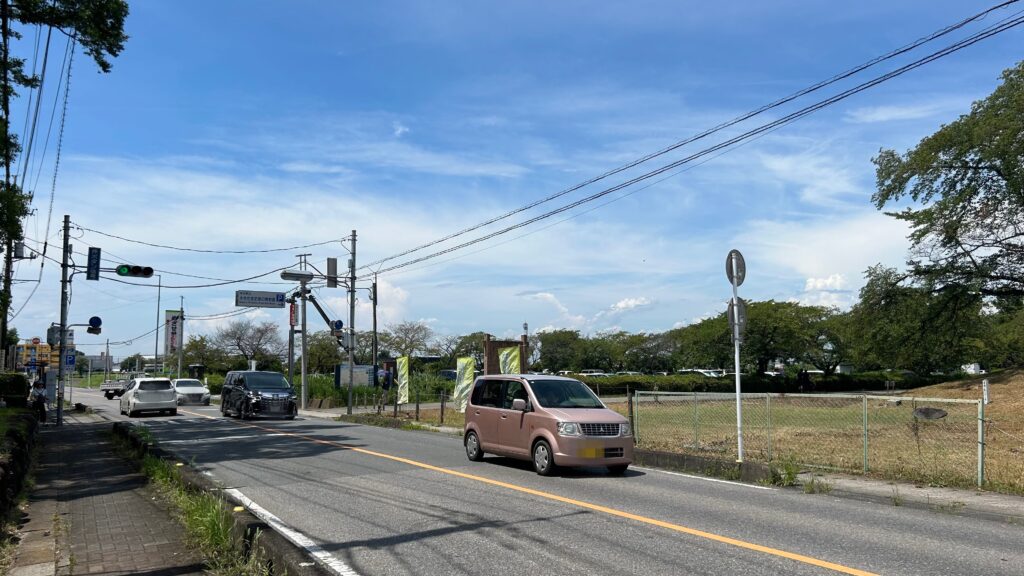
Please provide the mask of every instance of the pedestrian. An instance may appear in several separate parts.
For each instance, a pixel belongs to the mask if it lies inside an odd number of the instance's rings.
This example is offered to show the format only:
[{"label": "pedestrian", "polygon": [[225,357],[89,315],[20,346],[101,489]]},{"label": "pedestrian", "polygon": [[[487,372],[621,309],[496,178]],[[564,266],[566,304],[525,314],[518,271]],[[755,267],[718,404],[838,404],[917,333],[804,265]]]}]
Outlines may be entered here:
[{"label": "pedestrian", "polygon": [[39,422],[46,423],[46,412],[48,400],[44,382],[38,379],[33,385],[30,396],[30,404]]}]

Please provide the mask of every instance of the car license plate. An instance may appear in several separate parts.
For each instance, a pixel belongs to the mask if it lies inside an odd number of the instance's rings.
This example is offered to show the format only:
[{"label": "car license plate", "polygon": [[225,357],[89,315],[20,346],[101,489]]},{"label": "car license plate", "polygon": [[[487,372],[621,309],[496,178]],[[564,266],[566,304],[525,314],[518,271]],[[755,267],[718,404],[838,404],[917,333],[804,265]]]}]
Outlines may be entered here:
[{"label": "car license plate", "polygon": [[603,456],[603,447],[596,445],[588,445],[578,449],[577,456],[581,458],[599,458]]}]

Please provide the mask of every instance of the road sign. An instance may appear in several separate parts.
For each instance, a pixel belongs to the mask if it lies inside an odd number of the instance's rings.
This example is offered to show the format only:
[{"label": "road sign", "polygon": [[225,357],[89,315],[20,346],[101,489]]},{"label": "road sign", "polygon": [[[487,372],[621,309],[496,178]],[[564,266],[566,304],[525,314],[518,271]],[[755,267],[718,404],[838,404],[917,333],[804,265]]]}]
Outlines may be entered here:
[{"label": "road sign", "polygon": [[285,308],[285,293],[260,291],[236,290],[235,305],[242,307],[260,307]]},{"label": "road sign", "polygon": [[86,279],[99,281],[99,277],[101,258],[101,249],[97,247],[90,247],[88,250],[87,273]]},{"label": "road sign", "polygon": [[741,298],[736,298],[736,307],[730,299],[727,315],[731,333],[735,333],[735,328],[738,326],[741,336],[745,330],[747,322],[747,313],[745,301]]},{"label": "road sign", "polygon": [[[742,285],[745,278],[745,261],[741,253],[737,250],[733,249],[729,253],[726,260],[726,274],[729,281],[737,286]],[[734,259],[736,271],[734,280],[733,263]]]},{"label": "road sign", "polygon": [[101,318],[97,316],[94,316],[89,319],[88,323],[90,327],[95,328],[99,328],[102,324]]},{"label": "road sign", "polygon": [[76,354],[72,353],[69,354],[65,354],[65,367],[72,368],[76,365],[75,364]]},{"label": "road sign", "polygon": [[344,325],[343,321],[341,320],[336,320],[332,322],[333,326],[333,329],[337,331],[343,329]]}]

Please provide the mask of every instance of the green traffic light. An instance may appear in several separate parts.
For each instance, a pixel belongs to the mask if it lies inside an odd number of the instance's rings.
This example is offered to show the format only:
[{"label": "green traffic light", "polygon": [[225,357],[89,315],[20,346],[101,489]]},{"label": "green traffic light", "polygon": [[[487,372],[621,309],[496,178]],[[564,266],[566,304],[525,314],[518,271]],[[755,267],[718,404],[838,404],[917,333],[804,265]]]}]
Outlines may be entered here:
[{"label": "green traffic light", "polygon": [[131,271],[131,266],[123,264],[117,267],[116,273],[121,276],[126,276],[130,275]]}]

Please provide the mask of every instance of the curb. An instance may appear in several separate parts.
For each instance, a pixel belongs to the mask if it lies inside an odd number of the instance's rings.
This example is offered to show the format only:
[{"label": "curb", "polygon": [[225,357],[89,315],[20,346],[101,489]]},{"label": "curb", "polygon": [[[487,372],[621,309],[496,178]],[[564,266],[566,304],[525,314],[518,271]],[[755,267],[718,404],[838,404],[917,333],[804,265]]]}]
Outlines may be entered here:
[{"label": "curb", "polygon": [[336,574],[304,549],[294,544],[268,524],[244,508],[242,504],[224,492],[222,487],[211,478],[201,473],[172,452],[142,438],[130,422],[114,422],[113,433],[126,439],[140,456],[147,454],[175,464],[183,482],[187,488],[196,492],[215,492],[220,494],[223,508],[231,514],[235,521],[231,532],[247,557],[255,552],[267,560],[271,574],[287,574],[291,576],[335,576]]}]

